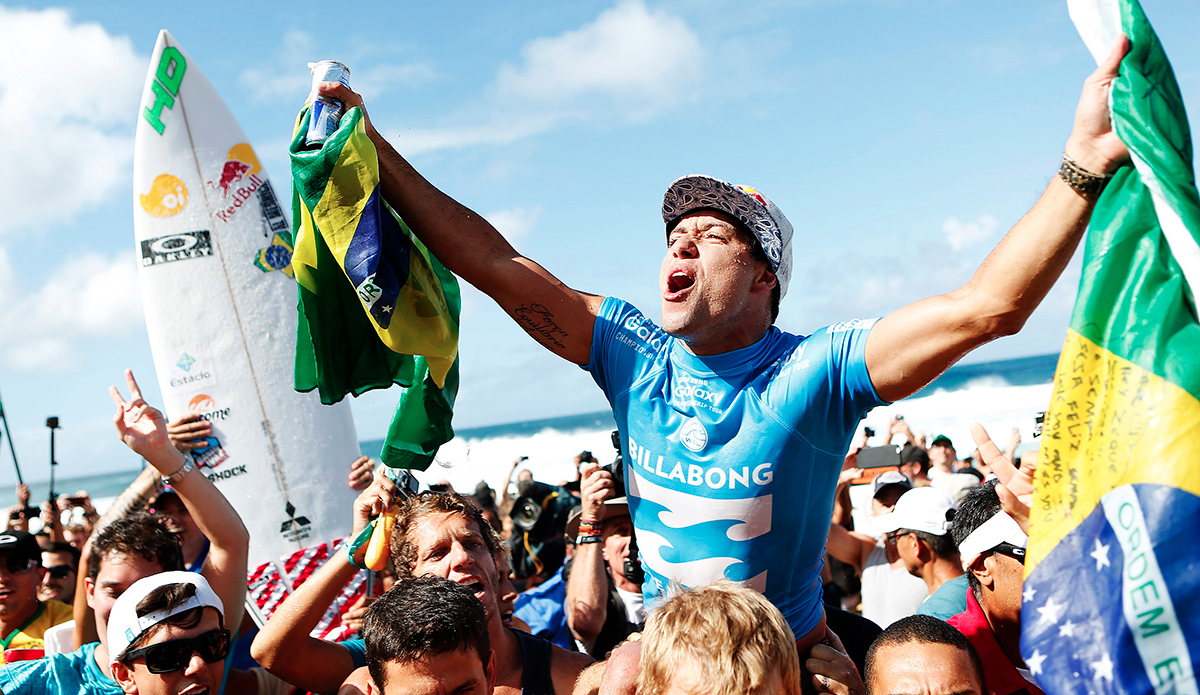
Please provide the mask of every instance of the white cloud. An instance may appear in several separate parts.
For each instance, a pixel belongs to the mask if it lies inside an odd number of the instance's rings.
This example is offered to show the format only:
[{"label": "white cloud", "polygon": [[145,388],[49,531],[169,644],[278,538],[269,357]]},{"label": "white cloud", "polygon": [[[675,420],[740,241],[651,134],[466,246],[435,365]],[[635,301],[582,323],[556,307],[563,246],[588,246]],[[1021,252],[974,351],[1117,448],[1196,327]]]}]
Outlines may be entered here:
[{"label": "white cloud", "polygon": [[622,0],[616,6],[603,12],[591,23],[555,37],[534,39],[522,48],[522,64],[501,66],[495,86],[502,97],[513,97],[538,103],[565,104],[587,96],[602,96],[631,111],[629,115],[640,118],[673,106],[701,79],[704,55],[699,38],[682,20],[663,11],[650,11],[641,0]]},{"label": "white cloud", "polygon": [[[311,75],[306,67],[309,62],[322,58],[319,45],[313,36],[301,30],[292,30],[286,33],[270,61],[262,65],[243,70],[239,78],[242,85],[250,90],[252,97],[261,102],[270,102],[282,99],[294,101],[298,105],[303,103],[311,87]],[[419,62],[394,64],[380,63],[361,68],[356,68],[354,56],[347,56],[344,61],[351,71],[351,87],[369,101],[388,91],[397,87],[418,85],[436,79],[436,74],[431,65]]]},{"label": "white cloud", "polygon": [[953,250],[958,251],[977,244],[993,241],[999,225],[998,220],[989,214],[983,214],[973,222],[965,223],[954,217],[946,218],[942,225],[942,229],[946,236],[947,242]]},{"label": "white cloud", "polygon": [[[1001,236],[1000,223],[992,214],[982,213],[972,222],[965,222],[953,217],[945,218],[940,231],[930,228],[917,238],[866,250],[856,249],[836,257],[809,261],[798,255],[796,261],[807,265],[796,265],[793,288],[802,277],[804,290],[781,305],[783,328],[809,330],[813,327],[853,318],[881,316],[922,298],[951,291],[966,284]],[[1058,285],[1073,284],[1069,278]]]},{"label": "white cloud", "polygon": [[62,266],[48,274],[44,284],[36,290],[24,292],[5,250],[0,246],[0,362],[19,369],[64,368],[78,360],[77,344],[86,339],[116,335],[144,322],[135,262],[127,251],[113,256],[90,254],[67,260]]},{"label": "white cloud", "polygon": [[9,67],[0,73],[0,130],[7,135],[0,140],[0,192],[0,234],[19,228],[41,227],[67,219],[108,198],[119,185],[128,185],[128,166],[132,157],[133,127],[127,105],[138,102],[148,58],[135,53],[128,38],[110,36],[100,25],[75,23],[64,9],[33,11],[0,7],[0,63]]},{"label": "white cloud", "polygon": [[400,133],[404,153],[411,155],[436,150],[482,145],[501,145],[545,132],[570,121],[643,121],[666,112],[687,101],[704,74],[705,51],[697,34],[681,19],[662,10],[650,11],[641,0],[622,0],[588,24],[552,37],[537,38],[523,45],[518,63],[501,65],[491,88],[482,97],[482,104],[472,105],[467,124],[429,129],[406,129]]},{"label": "white cloud", "polygon": [[542,206],[536,206],[532,208],[519,207],[497,211],[483,215],[509,242],[526,237],[535,225],[542,212]]},{"label": "white cloud", "polygon": [[[502,145],[549,130],[559,122],[560,116],[549,114],[540,114],[527,117],[515,118],[489,125],[484,125],[427,129],[407,129],[397,134],[398,142],[403,152],[409,156],[442,149],[451,149],[479,145]],[[386,135],[390,135],[385,127],[380,129]]]}]

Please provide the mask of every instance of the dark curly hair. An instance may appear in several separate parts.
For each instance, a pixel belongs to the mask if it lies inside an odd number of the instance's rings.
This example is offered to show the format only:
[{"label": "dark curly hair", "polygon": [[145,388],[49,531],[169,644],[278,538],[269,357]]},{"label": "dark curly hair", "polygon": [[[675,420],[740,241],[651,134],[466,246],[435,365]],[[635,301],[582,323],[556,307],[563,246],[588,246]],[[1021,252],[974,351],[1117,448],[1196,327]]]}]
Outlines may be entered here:
[{"label": "dark curly hair", "polygon": [[117,519],[94,535],[88,566],[88,578],[95,580],[99,572],[101,562],[114,554],[137,555],[150,562],[157,562],[161,567],[161,571],[185,570],[180,540],[177,533],[169,530],[166,517],[145,513],[136,513]]},{"label": "dark curly hair", "polygon": [[487,522],[480,511],[468,497],[455,493],[444,493],[427,491],[405,498],[399,502],[395,525],[390,541],[390,551],[393,567],[399,580],[411,578],[417,557],[417,549],[410,539],[411,532],[420,520],[432,514],[447,513],[460,514],[477,526],[490,554],[494,557],[502,550],[503,546],[500,538]]}]

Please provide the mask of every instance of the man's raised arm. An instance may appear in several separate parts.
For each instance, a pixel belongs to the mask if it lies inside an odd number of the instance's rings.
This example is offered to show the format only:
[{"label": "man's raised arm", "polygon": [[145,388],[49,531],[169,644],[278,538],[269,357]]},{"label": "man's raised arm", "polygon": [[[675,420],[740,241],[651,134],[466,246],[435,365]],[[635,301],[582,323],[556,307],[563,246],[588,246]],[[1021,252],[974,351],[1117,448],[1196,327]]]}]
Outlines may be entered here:
[{"label": "man's raised arm", "polygon": [[249,535],[239,515],[224,496],[172,443],[168,437],[166,420],[162,413],[145,402],[131,371],[126,369],[126,379],[131,398],[127,402],[115,387],[110,387],[110,394],[118,408],[114,420],[119,436],[126,445],[141,456],[161,475],[167,477],[199,529],[212,543],[202,573],[224,604],[224,617],[227,624],[234,630],[240,623],[244,608],[248,557]]},{"label": "man's raised arm", "polygon": [[[922,299],[880,319],[867,337],[866,356],[868,370],[878,395],[886,401],[898,400],[919,390],[973,349],[996,338],[1016,333],[1044,298],[1067,265],[1088,224],[1098,193],[1082,193],[1056,175],[1033,208],[1014,226],[964,286],[948,294]],[[1128,159],[1128,151],[1112,129],[1107,110],[1108,90],[1130,45],[1123,35],[1106,61],[1086,81],[1075,117],[1074,128],[1063,152],[1079,168],[1096,175],[1109,175]]]},{"label": "man's raised arm", "polygon": [[[436,257],[450,270],[491,297],[532,337],[552,352],[577,364],[586,364],[589,360],[593,324],[603,298],[572,290],[536,263],[522,256],[483,218],[437,189],[422,176],[374,129],[364,109],[365,127],[378,152],[381,189],[384,197],[409,225]],[[360,96],[338,82],[321,84],[320,95],[342,100],[347,109],[364,106]]]},{"label": "man's raised arm", "polygon": [[316,572],[281,603],[255,638],[250,653],[263,667],[276,676],[303,689],[315,692],[334,692],[355,669],[355,660],[348,648],[341,644],[314,638],[310,634],[338,594],[359,570],[350,561],[348,556],[349,540],[356,538],[372,517],[381,514],[392,505],[392,500],[397,491],[395,484],[380,472],[373,483],[355,500],[353,530],[348,538],[345,551],[339,550]]}]

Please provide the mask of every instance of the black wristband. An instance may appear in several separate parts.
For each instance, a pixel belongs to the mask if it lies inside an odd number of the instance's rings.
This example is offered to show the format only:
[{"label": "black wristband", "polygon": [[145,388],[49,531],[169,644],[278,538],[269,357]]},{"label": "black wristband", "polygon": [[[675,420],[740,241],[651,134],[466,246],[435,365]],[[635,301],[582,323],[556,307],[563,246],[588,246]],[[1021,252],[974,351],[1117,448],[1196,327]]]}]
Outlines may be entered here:
[{"label": "black wristband", "polygon": [[1099,196],[1112,176],[1092,173],[1081,167],[1068,156],[1064,154],[1058,174],[1073,190],[1088,198]]}]

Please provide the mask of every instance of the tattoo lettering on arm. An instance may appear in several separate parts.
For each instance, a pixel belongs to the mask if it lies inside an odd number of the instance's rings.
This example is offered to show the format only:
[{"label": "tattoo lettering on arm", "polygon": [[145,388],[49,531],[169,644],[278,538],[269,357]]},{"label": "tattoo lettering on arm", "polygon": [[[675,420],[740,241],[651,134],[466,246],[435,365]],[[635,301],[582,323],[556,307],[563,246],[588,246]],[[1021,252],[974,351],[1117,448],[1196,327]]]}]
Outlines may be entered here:
[{"label": "tattoo lettering on arm", "polygon": [[97,530],[101,529],[117,519],[125,517],[142,510],[150,503],[151,499],[149,495],[135,491],[127,491],[124,495],[115,499],[107,513],[93,526]]},{"label": "tattoo lettering on arm", "polygon": [[147,467],[139,475],[132,484],[115,499],[106,512],[93,526],[93,535],[117,519],[130,515],[143,509],[149,505],[157,495],[161,486],[157,472],[151,467]]},{"label": "tattoo lettering on arm", "polygon": [[567,337],[568,333],[562,329],[555,323],[553,314],[544,306],[540,304],[531,304],[522,306],[514,311],[514,317],[524,330],[533,335],[542,337],[543,342],[547,342],[561,349],[566,347],[558,337]]}]

